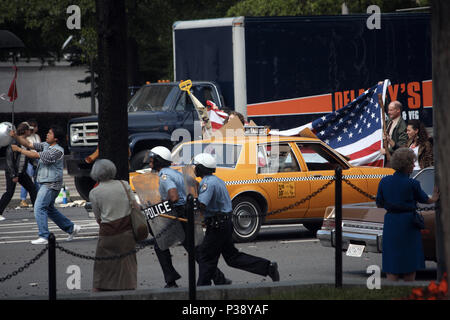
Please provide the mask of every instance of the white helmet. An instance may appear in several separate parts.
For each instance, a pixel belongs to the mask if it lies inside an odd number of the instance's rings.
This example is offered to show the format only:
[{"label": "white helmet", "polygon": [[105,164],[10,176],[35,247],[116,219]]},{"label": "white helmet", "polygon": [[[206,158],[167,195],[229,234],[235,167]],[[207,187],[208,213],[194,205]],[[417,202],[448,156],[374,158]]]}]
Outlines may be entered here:
[{"label": "white helmet", "polygon": [[207,153],[201,153],[194,157],[194,159],[193,163],[196,164],[200,164],[207,168],[211,169],[215,169],[216,167],[216,162],[215,158],[211,155]]},{"label": "white helmet", "polygon": [[[158,147],[155,147],[150,150],[153,154],[157,155],[163,159],[169,162],[173,161],[172,160],[171,154],[170,150],[165,147],[161,146],[156,146]],[[150,156],[151,158],[151,153]]]}]

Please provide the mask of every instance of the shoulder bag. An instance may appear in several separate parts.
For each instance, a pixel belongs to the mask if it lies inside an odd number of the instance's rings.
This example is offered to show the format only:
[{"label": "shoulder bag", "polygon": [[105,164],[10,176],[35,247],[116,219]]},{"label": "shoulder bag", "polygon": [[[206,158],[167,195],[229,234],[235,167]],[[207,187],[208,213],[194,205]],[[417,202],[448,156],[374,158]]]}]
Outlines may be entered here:
[{"label": "shoulder bag", "polygon": [[423,215],[420,212],[416,211],[415,210],[413,218],[413,222],[414,226],[421,230],[425,229],[425,224]]},{"label": "shoulder bag", "polygon": [[128,198],[130,205],[131,211],[130,215],[131,217],[131,221],[134,237],[137,242],[145,240],[148,236],[149,232],[146,219],[144,215],[141,211],[140,208],[136,207],[134,203],[131,199],[129,193],[124,184],[121,180],[119,180],[123,187]]}]

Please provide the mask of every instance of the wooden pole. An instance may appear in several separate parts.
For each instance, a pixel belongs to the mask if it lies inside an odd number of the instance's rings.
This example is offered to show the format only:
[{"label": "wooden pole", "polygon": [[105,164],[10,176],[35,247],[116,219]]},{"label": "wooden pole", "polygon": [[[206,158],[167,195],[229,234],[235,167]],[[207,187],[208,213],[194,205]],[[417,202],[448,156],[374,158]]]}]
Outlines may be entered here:
[{"label": "wooden pole", "polygon": [[435,177],[435,184],[439,187],[440,193],[440,206],[436,211],[436,225],[437,277],[439,281],[445,272],[447,272],[447,282],[450,278],[449,273],[447,269],[450,264],[450,218],[448,214],[450,207],[450,197],[448,191],[450,188],[450,168],[448,165],[448,155],[450,151],[450,146],[448,143],[450,115],[448,111],[450,107],[450,92],[448,89],[448,84],[450,80],[450,21],[448,17],[450,14],[450,2],[446,0],[434,0],[431,2],[432,8],[432,17],[431,21],[432,37],[432,52],[433,106],[434,149]]},{"label": "wooden pole", "polygon": [[336,241],[335,248],[335,288],[342,288],[342,169],[339,165],[335,170],[335,237]]},{"label": "wooden pole", "polygon": [[[387,130],[386,129],[385,110],[383,101],[382,96],[381,94],[378,94],[379,106],[380,104],[382,119],[382,129],[385,136],[387,136],[389,133],[385,131]],[[391,155],[389,151],[389,146],[387,142],[387,139],[383,139],[383,147],[386,153],[385,156],[385,165],[384,165],[386,168],[386,165],[390,160]]]}]

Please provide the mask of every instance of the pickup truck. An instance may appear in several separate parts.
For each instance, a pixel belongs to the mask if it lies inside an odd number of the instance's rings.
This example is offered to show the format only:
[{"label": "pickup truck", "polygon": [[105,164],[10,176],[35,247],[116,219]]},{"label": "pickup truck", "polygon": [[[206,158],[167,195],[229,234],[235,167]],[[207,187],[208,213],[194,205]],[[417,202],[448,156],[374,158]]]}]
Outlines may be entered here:
[{"label": "pickup truck", "polygon": [[[192,140],[202,139],[198,114],[188,94],[179,88],[179,82],[148,83],[142,87],[133,95],[128,104],[128,133],[130,153],[130,171],[134,171],[142,168],[144,156],[147,151],[155,146],[162,145],[171,149],[180,142],[181,136],[174,131],[181,128],[186,129]],[[93,115],[69,120],[67,131],[69,137],[68,146],[70,154],[66,161],[67,170],[69,175],[74,176],[75,186],[81,197],[88,201],[88,196],[95,183],[89,176],[92,164],[85,161],[87,157],[96,151],[98,142],[98,119],[97,115]],[[206,106],[208,99],[221,109],[224,108],[224,101],[219,88],[214,82],[206,81],[193,81],[191,91],[194,96]]]}]

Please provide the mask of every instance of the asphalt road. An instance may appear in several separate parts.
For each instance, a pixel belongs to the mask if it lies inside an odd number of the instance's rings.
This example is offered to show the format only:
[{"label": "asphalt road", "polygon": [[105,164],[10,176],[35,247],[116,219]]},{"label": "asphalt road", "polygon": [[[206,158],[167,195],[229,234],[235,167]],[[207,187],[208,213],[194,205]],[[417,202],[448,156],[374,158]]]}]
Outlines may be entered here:
[{"label": "asphalt road", "polygon": [[[323,247],[313,234],[300,225],[263,227],[260,236],[253,242],[235,245],[242,251],[250,254],[264,257],[270,260],[278,262],[281,282],[300,281],[306,284],[323,283],[335,284],[335,249]],[[0,223],[0,279],[20,268],[37,255],[45,246],[31,245],[30,241],[37,238],[37,229],[31,209],[10,209],[4,212],[6,219]],[[9,279],[0,283],[0,299],[28,297],[48,297],[48,254],[46,253],[28,268]],[[87,293],[92,289],[93,261],[71,256],[57,249],[57,286],[58,294]],[[90,256],[95,256],[98,227],[94,219],[89,218],[84,208],[60,208],[62,212],[73,221],[83,227],[80,233],[72,242],[66,242],[67,235],[50,222],[50,228],[55,234],[60,245],[75,252]],[[160,267],[152,246],[148,246],[137,253],[138,265],[138,289],[146,289],[161,288],[165,285]],[[343,283],[359,284],[365,285],[369,275],[365,272],[370,265],[381,266],[381,255],[365,253],[359,258],[343,256]],[[263,277],[228,267],[221,258],[219,266],[228,278],[232,279],[234,284],[258,283],[272,280]],[[188,257],[183,247],[177,246],[171,249],[174,265],[182,277],[177,283],[183,287],[188,287]],[[419,273],[417,285],[425,285],[436,278],[436,263],[427,262],[427,270]],[[69,289],[68,284],[74,286],[73,271],[69,271],[74,268],[79,269],[81,277],[80,289]]]}]

